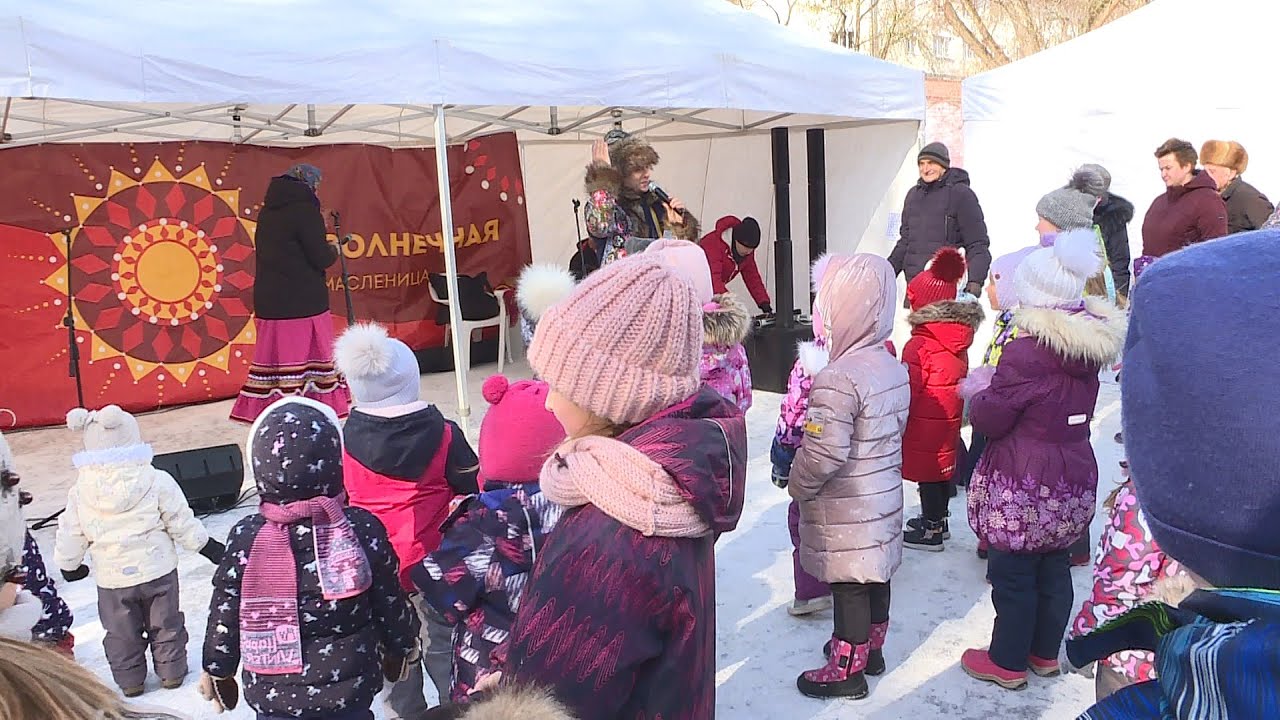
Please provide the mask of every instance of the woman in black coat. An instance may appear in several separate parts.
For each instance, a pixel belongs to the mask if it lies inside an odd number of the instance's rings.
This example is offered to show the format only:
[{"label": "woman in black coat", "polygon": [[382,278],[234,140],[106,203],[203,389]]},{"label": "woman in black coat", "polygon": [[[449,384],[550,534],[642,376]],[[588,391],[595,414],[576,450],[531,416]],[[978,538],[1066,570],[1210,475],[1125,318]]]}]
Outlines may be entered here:
[{"label": "woman in black coat", "polygon": [[329,311],[329,293],[324,272],[338,260],[338,247],[327,240],[327,233],[316,192],[322,175],[319,168],[302,163],[270,181],[255,234],[257,272],[254,289],[256,343],[248,377],[231,412],[231,418],[251,423],[269,404],[287,395],[308,396],[332,407],[341,418],[347,416],[351,399],[347,385],[335,368],[333,357],[333,324]]},{"label": "woman in black coat", "polygon": [[1227,209],[1228,235],[1261,229],[1275,210],[1273,204],[1256,188],[1241,178],[1248,166],[1248,153],[1238,142],[1210,140],[1203,145],[1200,156],[1203,167],[1216,182]]}]

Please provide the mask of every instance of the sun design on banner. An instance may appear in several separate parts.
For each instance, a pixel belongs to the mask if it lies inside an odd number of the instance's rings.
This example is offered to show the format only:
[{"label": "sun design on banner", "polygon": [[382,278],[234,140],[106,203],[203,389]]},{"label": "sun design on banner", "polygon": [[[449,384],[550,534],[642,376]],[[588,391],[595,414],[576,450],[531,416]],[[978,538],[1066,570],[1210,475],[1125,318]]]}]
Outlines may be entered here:
[{"label": "sun design on banner", "polygon": [[[69,259],[44,281],[48,287],[66,293],[67,267],[71,268],[73,308],[83,356],[93,363],[114,361],[118,370],[126,369],[136,381],[156,372],[158,382],[171,378],[182,385],[206,374],[204,366],[226,372],[237,347],[253,345],[252,312],[242,299],[250,296],[253,274],[255,223],[242,216],[238,189],[214,190],[204,165],[178,177],[158,159],[139,180],[113,169],[102,197],[73,195],[77,216]],[[48,235],[56,250],[65,258],[67,248],[60,232]]]}]

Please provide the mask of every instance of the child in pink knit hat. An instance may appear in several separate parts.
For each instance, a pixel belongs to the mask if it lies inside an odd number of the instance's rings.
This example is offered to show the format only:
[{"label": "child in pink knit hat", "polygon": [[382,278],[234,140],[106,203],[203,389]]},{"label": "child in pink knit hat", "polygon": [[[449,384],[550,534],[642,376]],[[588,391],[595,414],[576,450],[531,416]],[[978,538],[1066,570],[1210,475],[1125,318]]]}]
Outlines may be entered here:
[{"label": "child in pink knit hat", "polygon": [[732,293],[714,294],[710,268],[705,254],[698,246],[682,240],[664,239],[651,244],[645,251],[653,254],[691,283],[702,306],[703,341],[699,371],[701,380],[732,402],[745,414],[752,404],[752,383],[748,360],[743,343],[751,329],[751,317],[745,305]]},{"label": "child in pink knit hat", "polygon": [[546,406],[548,385],[537,381],[510,382],[500,374],[487,379],[482,392],[490,406],[480,429],[480,470],[484,491],[464,498],[442,527],[444,536],[439,548],[411,570],[411,576],[426,601],[454,628],[450,700],[461,704],[484,678],[501,670],[494,653],[507,639],[520,604],[523,589],[547,536],[558,522],[563,509],[549,500],[540,490],[539,473],[543,463],[565,438],[564,428]]},{"label": "child in pink knit hat", "polygon": [[702,305],[693,286],[659,258],[645,253],[613,262],[586,278],[569,297],[549,310],[539,322],[529,354],[534,371],[550,385],[546,406],[561,422],[569,438],[541,468],[541,492],[566,509],[556,529],[540,550],[511,635],[503,682],[546,687],[578,718],[624,717],[705,718],[714,717],[716,652],[714,546],[717,535],[735,528],[741,512],[746,468],[746,423],[736,406],[700,382],[698,371],[702,340]]}]

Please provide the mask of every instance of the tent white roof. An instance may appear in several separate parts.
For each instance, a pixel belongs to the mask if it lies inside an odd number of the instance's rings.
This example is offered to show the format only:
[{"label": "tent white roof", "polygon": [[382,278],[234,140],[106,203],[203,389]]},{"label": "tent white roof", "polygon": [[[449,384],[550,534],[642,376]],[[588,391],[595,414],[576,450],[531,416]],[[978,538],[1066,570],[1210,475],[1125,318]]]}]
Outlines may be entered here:
[{"label": "tent white roof", "polygon": [[535,3],[506,0],[241,0],[110,3],[70,0],[53,3],[6,0],[0,3],[0,95],[6,96],[4,127],[12,145],[44,141],[202,139],[299,144],[350,142],[431,146],[434,103],[450,105],[450,138],[514,127],[525,139],[602,136],[616,119],[644,118],[646,131],[658,136],[720,135],[784,124],[793,126],[924,118],[923,74],[805,37],[719,0],[541,0]]},{"label": "tent white roof", "polygon": [[[831,193],[862,193],[832,213],[859,234],[884,207],[878,194],[896,182],[925,112],[923,74],[802,36],[720,0],[368,0],[177,0],[134,2],[0,0],[0,148],[44,142],[207,140],[283,145],[353,142],[395,146],[433,146],[442,133],[453,143],[477,133],[516,129],[522,143],[535,256],[561,253],[573,225],[552,218],[551,206],[571,197],[565,179],[581,173],[586,142],[602,136],[619,121],[663,148],[680,145],[676,160],[663,166],[682,180],[681,195],[701,200],[702,212],[769,207],[768,129],[824,127],[859,135],[833,139],[833,146],[853,150],[829,167]],[[452,245],[445,244],[445,263],[452,281],[456,273]],[[466,369],[456,375],[465,422]],[[441,194],[442,215],[451,226],[447,194]],[[797,262],[800,283],[807,268]]]},{"label": "tent white roof", "polygon": [[[1065,183],[1072,168],[1087,162],[1100,162],[1113,174],[1113,189],[1138,205],[1137,224],[1151,199],[1163,190],[1152,153],[1165,140],[1176,135],[1198,146],[1207,139],[1239,140],[1254,159],[1247,178],[1274,198],[1280,193],[1280,139],[1273,130],[1273,98],[1252,68],[1268,68],[1273,64],[1274,28],[1280,25],[1280,3],[1251,0],[1158,0],[1095,31],[1031,57],[965,80],[963,91],[967,164],[988,217],[997,251],[1014,249],[1034,241],[1034,204],[1041,195]],[[1135,253],[1140,245],[1136,225],[1131,230]],[[1212,50],[1200,40],[1212,36]]]}]

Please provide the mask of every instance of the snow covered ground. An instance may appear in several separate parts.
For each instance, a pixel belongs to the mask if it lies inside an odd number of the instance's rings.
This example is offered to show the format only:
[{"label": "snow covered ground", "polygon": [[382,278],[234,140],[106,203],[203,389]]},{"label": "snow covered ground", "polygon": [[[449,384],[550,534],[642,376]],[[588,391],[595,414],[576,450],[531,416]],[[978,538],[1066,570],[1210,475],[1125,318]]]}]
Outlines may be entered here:
[{"label": "snow covered ground", "polygon": [[[969,679],[957,665],[963,649],[986,645],[994,615],[984,577],[984,563],[975,557],[976,540],[964,521],[963,494],[953,502],[952,540],[943,554],[906,551],[903,564],[893,582],[892,626],[885,651],[890,671],[871,682],[872,696],[862,701],[820,701],[804,698],[795,689],[795,675],[822,662],[821,647],[832,631],[831,612],[797,620],[786,613],[792,590],[790,548],[786,524],[787,494],[770,483],[768,452],[781,396],[757,392],[749,418],[751,461],[746,506],[738,529],[718,543],[718,709],[720,718],[875,718],[880,720],[943,718],[976,720],[1073,717],[1092,703],[1093,681],[1077,676],[1049,679],[1031,678],[1029,689],[1013,693]],[[28,508],[28,519],[45,516],[61,508],[74,474],[69,461],[79,437],[64,428],[8,433],[25,489],[35,494],[37,503]],[[166,692],[150,677],[142,705],[167,709],[191,719],[215,717],[196,689],[213,567],[201,556],[183,553],[180,569],[192,672],[183,688]],[[227,420],[230,401],[155,413],[139,418],[145,438],[162,453],[229,442],[244,443],[247,427]],[[98,620],[93,580],[59,586],[75,614],[76,658],[112,684],[101,646],[103,630]],[[1119,391],[1114,383],[1104,382],[1093,435],[1102,473],[1099,495],[1104,497],[1119,479],[1120,448],[1111,438],[1119,429]],[[436,402],[447,415],[455,411],[452,375],[423,376],[423,397]],[[220,539],[249,508],[205,519],[209,532]],[[47,560],[52,558],[53,529],[35,533]],[[1090,585],[1087,569],[1075,572],[1078,603]],[[493,367],[472,372],[472,397],[480,401],[479,385]],[[908,484],[906,498],[909,516],[919,508],[913,487]],[[222,718],[252,718],[251,710],[243,706]],[[510,376],[528,376],[526,365],[509,368]],[[1093,537],[1096,541],[1102,519],[1095,519]]]}]

